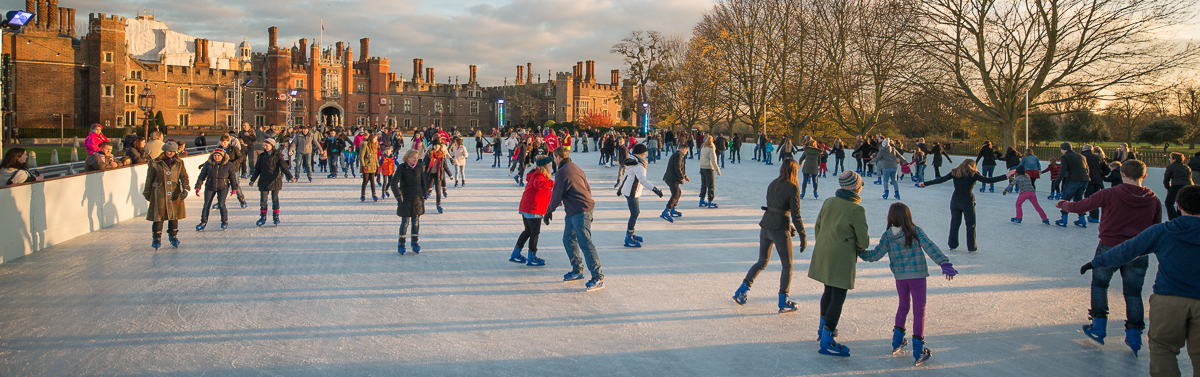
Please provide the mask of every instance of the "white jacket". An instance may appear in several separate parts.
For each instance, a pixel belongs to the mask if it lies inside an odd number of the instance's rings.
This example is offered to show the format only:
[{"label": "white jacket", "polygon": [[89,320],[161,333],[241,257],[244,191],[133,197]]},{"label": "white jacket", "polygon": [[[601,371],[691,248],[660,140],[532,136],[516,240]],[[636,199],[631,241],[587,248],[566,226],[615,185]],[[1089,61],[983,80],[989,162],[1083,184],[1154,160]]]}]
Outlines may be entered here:
[{"label": "white jacket", "polygon": [[718,174],[720,174],[720,170],[714,149],[709,147],[703,147],[699,154],[699,165],[700,169],[708,169],[713,170]]},{"label": "white jacket", "polygon": [[651,180],[647,179],[646,174],[646,165],[644,161],[636,157],[629,157],[638,159],[638,164],[630,166],[625,166],[624,173],[620,179],[620,184],[619,193],[623,196],[631,196],[637,198],[641,196],[644,188],[648,187],[652,190],[656,189]]},{"label": "white jacket", "polygon": [[449,153],[454,165],[465,166],[466,159],[468,156],[468,151],[465,146],[457,146],[453,147]]},{"label": "white jacket", "polygon": [[516,148],[517,144],[517,140],[513,137],[509,137],[504,141],[504,145],[505,149],[510,150],[512,150]]}]

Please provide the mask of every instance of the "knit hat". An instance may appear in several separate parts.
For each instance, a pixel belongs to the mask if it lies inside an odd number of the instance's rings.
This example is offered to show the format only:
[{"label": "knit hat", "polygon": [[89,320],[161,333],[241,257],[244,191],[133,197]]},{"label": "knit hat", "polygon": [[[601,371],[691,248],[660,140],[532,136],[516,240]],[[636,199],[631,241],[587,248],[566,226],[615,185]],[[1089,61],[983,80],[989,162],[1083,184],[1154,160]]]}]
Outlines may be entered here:
[{"label": "knit hat", "polygon": [[846,188],[853,188],[857,187],[860,183],[861,178],[858,173],[852,171],[848,171],[841,177],[839,177],[839,183],[841,187]]},{"label": "knit hat", "polygon": [[536,165],[539,166],[544,166],[550,164],[554,160],[550,157],[544,157],[546,158],[539,159],[535,161]]},{"label": "knit hat", "polygon": [[1025,174],[1025,170],[1024,166],[1020,165],[1017,165],[1015,169],[1015,174],[1020,175],[1021,175]]},{"label": "knit hat", "polygon": [[636,154],[640,154],[647,153],[647,150],[648,151],[646,146],[642,144],[638,144],[633,147],[632,153],[636,155]]},{"label": "knit hat", "polygon": [[277,143],[276,140],[272,138],[269,138],[264,141],[265,144],[270,144],[273,149],[277,147]]},{"label": "knit hat", "polygon": [[162,147],[162,151],[165,152],[170,152],[174,153],[179,151],[179,145],[173,142],[167,142],[169,143],[165,143]]},{"label": "knit hat", "polygon": [[1072,149],[1072,145],[1068,142],[1064,142],[1060,145],[1060,149],[1063,150],[1070,150]]}]

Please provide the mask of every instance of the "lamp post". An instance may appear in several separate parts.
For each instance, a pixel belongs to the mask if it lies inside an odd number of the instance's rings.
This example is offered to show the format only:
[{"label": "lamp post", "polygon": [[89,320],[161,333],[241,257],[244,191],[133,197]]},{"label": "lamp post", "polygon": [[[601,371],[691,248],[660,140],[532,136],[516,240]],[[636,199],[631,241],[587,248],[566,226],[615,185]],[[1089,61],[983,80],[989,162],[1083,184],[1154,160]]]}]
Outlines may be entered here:
[{"label": "lamp post", "polygon": [[[0,19],[0,54],[3,54],[3,46],[4,32],[10,31],[14,32],[18,32],[36,16],[33,13],[19,10],[8,11],[3,19]],[[6,136],[4,124],[5,111],[0,110],[0,152],[3,152],[3,141]],[[0,85],[0,100],[3,104],[0,109],[10,104],[6,96],[11,95],[5,93],[4,85]],[[5,84],[9,84],[13,79],[10,75]],[[12,109],[4,109],[10,111]]]},{"label": "lamp post", "polygon": [[649,130],[650,118],[649,102],[643,102],[643,110],[644,108],[643,115],[643,134],[648,134]]},{"label": "lamp post", "polygon": [[139,109],[145,113],[145,135],[146,140],[150,140],[150,123],[154,116],[153,112],[155,104],[155,95],[147,84],[139,94],[137,100]]},{"label": "lamp post", "polygon": [[504,99],[502,98],[497,100],[497,114],[498,126],[502,131],[505,125],[504,122]]}]

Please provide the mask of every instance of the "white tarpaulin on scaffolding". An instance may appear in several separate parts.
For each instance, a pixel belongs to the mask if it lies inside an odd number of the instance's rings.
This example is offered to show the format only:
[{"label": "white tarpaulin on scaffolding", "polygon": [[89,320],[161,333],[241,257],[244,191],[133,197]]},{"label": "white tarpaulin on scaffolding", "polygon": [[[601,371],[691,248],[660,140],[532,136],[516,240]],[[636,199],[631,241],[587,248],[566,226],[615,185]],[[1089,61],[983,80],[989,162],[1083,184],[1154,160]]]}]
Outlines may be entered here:
[{"label": "white tarpaulin on scaffolding", "polygon": [[[169,30],[164,22],[146,18],[126,18],[126,41],[128,53],[138,60],[149,62],[158,62],[162,64],[180,66],[190,66],[195,58],[195,37]],[[237,49],[234,43],[210,41],[209,50],[210,63],[213,68],[220,69],[230,69],[232,61],[237,60]]]}]

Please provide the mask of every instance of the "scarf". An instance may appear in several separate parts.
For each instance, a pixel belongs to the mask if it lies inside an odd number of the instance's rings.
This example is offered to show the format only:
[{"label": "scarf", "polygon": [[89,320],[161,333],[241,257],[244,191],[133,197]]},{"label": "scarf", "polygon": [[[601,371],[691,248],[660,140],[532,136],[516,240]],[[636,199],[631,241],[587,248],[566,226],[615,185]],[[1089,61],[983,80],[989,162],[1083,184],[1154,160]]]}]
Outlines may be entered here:
[{"label": "scarf", "polygon": [[835,193],[835,197],[841,198],[854,203],[860,203],[861,197],[857,193],[844,189],[838,189]]}]

